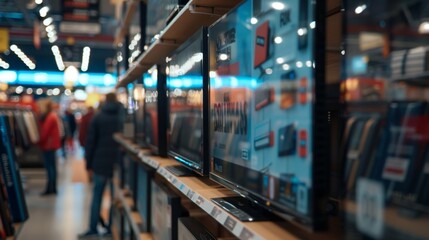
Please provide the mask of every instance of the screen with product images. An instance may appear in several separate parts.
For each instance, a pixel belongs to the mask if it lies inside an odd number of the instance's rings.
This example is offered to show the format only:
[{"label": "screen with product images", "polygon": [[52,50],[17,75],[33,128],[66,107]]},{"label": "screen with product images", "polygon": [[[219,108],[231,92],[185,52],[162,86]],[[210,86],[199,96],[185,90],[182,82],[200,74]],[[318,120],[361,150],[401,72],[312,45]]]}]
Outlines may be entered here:
[{"label": "screen with product images", "polygon": [[202,29],[194,35],[171,56],[171,60],[168,64],[169,72],[167,79],[169,106],[169,155],[186,166],[194,170],[200,174],[207,174],[208,170],[207,157],[205,156],[204,143],[204,91],[204,80],[208,80],[207,64],[205,64],[204,56],[205,52],[204,47],[206,39],[206,30]]},{"label": "screen with product images", "polygon": [[[317,209],[313,208],[313,202],[324,197],[314,196],[314,189],[322,189],[325,183],[314,181],[315,167],[321,167],[328,159],[316,158],[314,133],[316,129],[322,131],[323,122],[316,121],[313,113],[318,109],[316,81],[319,87],[323,87],[323,77],[316,79],[315,70],[316,63],[315,48],[315,3],[308,0],[267,1],[251,0],[245,2],[211,27],[209,29],[210,69],[210,140],[211,178],[231,188],[237,189],[283,216],[291,216],[308,226],[314,226]],[[325,172],[318,172],[323,180]],[[320,141],[327,141],[322,134]]]},{"label": "screen with product images", "polygon": [[172,240],[177,239],[177,230],[178,219],[182,213],[180,197],[168,190],[159,183],[152,180],[151,185],[151,202],[156,203],[151,208],[151,231],[152,237],[156,240]]}]

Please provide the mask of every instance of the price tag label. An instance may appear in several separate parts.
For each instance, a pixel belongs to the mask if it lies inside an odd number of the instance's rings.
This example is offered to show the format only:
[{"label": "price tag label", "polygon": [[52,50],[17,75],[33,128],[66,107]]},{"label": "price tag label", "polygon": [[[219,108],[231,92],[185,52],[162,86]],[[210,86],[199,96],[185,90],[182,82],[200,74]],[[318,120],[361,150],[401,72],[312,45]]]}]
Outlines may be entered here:
[{"label": "price tag label", "polygon": [[199,197],[198,198],[196,202],[197,205],[200,206],[203,204],[204,204],[205,201],[204,200],[201,196]]},{"label": "price tag label", "polygon": [[252,234],[247,228],[243,228],[240,234],[240,239],[247,240],[255,239],[254,238],[253,232]]},{"label": "price tag label", "polygon": [[187,194],[186,194],[188,198],[192,200],[193,197],[195,193],[193,192],[195,191],[189,190]]},{"label": "price tag label", "polygon": [[224,224],[225,227],[232,232],[234,229],[237,223],[237,221],[232,218],[228,216]]},{"label": "price tag label", "polygon": [[405,180],[409,165],[410,162],[409,159],[393,157],[386,158],[386,162],[383,171],[383,178],[387,180],[389,180],[401,182]]},{"label": "price tag label", "polygon": [[356,191],[357,195],[356,199],[357,201],[357,212],[356,216],[357,228],[362,232],[372,237],[377,239],[383,237],[384,219],[384,189],[382,184],[376,181],[364,178],[360,178],[357,183],[357,187]]},{"label": "price tag label", "polygon": [[210,214],[212,217],[216,219],[216,218],[223,212],[216,207],[213,207],[213,208]]}]

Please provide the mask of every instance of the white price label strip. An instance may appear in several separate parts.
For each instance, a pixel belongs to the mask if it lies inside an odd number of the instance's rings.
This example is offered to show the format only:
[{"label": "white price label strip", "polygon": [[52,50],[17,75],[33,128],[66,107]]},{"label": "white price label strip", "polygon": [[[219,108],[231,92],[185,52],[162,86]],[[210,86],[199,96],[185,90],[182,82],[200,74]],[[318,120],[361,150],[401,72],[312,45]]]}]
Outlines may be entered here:
[{"label": "white price label strip", "polygon": [[362,178],[358,180],[357,185],[356,191],[357,197],[356,196],[357,204],[357,212],[356,216],[357,228],[362,232],[374,238],[378,239],[383,236],[384,222],[384,189],[382,184],[376,181]]}]

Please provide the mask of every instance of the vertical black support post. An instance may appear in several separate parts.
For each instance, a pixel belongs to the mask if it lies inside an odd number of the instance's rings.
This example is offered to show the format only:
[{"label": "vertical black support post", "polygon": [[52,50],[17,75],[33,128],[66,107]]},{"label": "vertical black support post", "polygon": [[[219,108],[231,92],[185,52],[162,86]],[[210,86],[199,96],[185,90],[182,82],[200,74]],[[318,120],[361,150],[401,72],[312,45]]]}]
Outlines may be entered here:
[{"label": "vertical black support post", "polygon": [[130,44],[130,37],[129,33],[127,33],[124,40],[123,48],[123,59],[125,67],[125,70],[128,70],[130,66],[130,64],[128,60],[130,57],[130,51],[128,47]]},{"label": "vertical black support post", "polygon": [[[140,12],[140,32],[141,36],[140,43],[140,50],[143,54],[145,51],[144,47],[146,44],[146,36],[147,16],[147,5],[144,1],[140,1],[140,6],[139,4]],[[144,105],[139,107],[143,107],[143,123],[142,121],[144,132],[143,137],[146,138],[146,126],[145,128],[146,123],[146,119],[145,115],[146,111],[146,104],[142,104]],[[144,73],[140,80],[143,85],[144,90],[142,91],[145,91],[144,80]],[[142,141],[146,143],[144,144],[147,145],[146,141]]]},{"label": "vertical black support post", "polygon": [[167,128],[169,115],[168,114],[168,108],[165,106],[168,106],[166,76],[166,70],[165,72],[166,65],[164,64],[157,65],[158,75],[158,82],[157,86],[158,98],[157,106],[158,114],[158,150],[159,156],[163,157],[167,157]]},{"label": "vertical black support post", "polygon": [[[138,172],[138,168],[139,166],[137,162],[136,161],[132,161],[131,167],[132,167],[131,171],[134,173],[132,173],[133,179],[131,179],[132,183],[132,191],[133,195],[132,196],[134,204],[132,207],[132,211],[137,211],[137,207],[138,185],[137,176]],[[138,158],[137,156],[134,157]]]},{"label": "vertical black support post", "polygon": [[[314,34],[315,38],[313,42],[314,46],[313,52],[315,64],[314,75],[314,90],[313,91],[315,99],[313,105],[313,161],[312,165],[313,179],[313,191],[312,202],[314,211],[312,212],[313,226],[313,230],[325,230],[328,226],[328,218],[326,209],[328,205],[329,187],[329,179],[330,153],[329,149],[331,142],[328,119],[328,112],[326,106],[326,93],[325,70],[325,56],[326,28],[325,24],[326,16],[326,1],[311,1],[304,1],[300,1],[302,9],[299,9],[301,13],[309,10],[310,4],[315,4],[310,8],[314,11],[316,26]],[[303,40],[298,46],[304,47],[307,40]],[[306,4],[301,3],[306,2]]]},{"label": "vertical black support post", "polygon": [[145,52],[144,47],[146,44],[146,34],[147,16],[147,5],[144,1],[140,1],[139,7],[140,13],[140,32],[141,36],[140,45],[141,52]]}]

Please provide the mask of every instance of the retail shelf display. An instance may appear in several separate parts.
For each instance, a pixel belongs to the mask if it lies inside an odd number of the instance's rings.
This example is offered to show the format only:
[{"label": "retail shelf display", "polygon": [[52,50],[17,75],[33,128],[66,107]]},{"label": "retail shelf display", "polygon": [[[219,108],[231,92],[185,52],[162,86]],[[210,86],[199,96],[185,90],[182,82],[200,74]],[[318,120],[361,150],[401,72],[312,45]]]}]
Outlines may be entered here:
[{"label": "retail shelf display", "polygon": [[165,59],[170,53],[176,49],[201,27],[210,25],[219,19],[227,12],[239,4],[242,0],[215,1],[213,0],[191,0],[166,27],[160,34],[159,39],[152,43],[148,48],[135,62],[124,75],[122,75],[116,87],[123,87],[142,75],[146,71],[155,64],[165,63]]},{"label": "retail shelf display", "polygon": [[[156,170],[158,175],[167,180],[169,186],[178,190],[185,196],[224,227],[237,237],[244,240],[251,239],[257,240],[261,239],[300,239],[283,228],[277,223],[268,221],[255,223],[243,223],[211,201],[212,198],[236,196],[235,193],[205,178],[191,177],[177,177],[165,168],[169,166],[180,165],[176,161],[166,158],[148,155],[148,150],[141,149],[138,155],[140,161]],[[130,217],[132,214],[131,207],[133,203],[122,195],[122,191],[118,189],[121,201],[125,206],[125,211]],[[116,135],[115,140],[127,149],[123,144],[129,144],[120,135]],[[143,233],[139,239],[151,239],[149,238],[142,238],[142,236],[149,237]],[[133,228],[137,229],[137,222],[134,222]],[[133,152],[129,151],[130,155]]]}]

